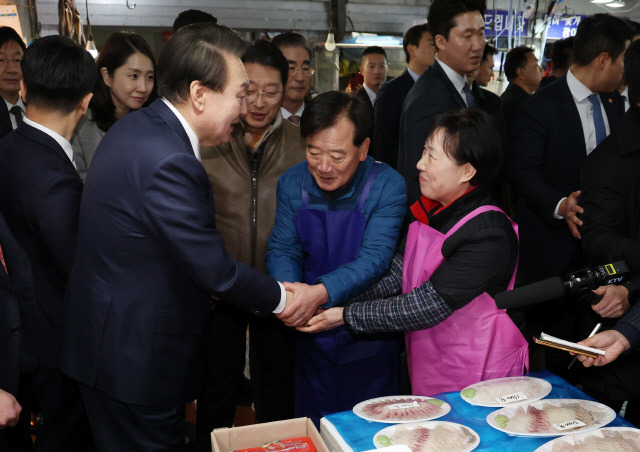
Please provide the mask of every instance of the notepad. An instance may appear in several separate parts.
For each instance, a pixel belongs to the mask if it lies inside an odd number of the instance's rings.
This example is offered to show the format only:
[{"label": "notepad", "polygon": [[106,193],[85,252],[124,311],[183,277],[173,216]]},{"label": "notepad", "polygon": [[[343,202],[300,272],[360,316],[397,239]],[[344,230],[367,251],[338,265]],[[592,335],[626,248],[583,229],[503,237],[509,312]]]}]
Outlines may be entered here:
[{"label": "notepad", "polygon": [[567,351],[574,353],[591,357],[595,359],[600,355],[605,355],[605,351],[595,348],[585,346],[572,342],[557,338],[542,332],[539,337],[534,337],[534,341],[535,343],[551,347]]}]

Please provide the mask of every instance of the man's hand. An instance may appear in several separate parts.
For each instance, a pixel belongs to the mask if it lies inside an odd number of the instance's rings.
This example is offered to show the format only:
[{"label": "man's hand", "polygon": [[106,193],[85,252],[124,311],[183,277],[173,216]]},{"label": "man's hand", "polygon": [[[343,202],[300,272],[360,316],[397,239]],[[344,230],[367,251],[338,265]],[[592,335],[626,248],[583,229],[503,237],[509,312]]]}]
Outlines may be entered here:
[{"label": "man's hand", "polygon": [[602,298],[597,304],[592,306],[592,309],[603,318],[618,318],[625,314],[629,310],[630,306],[628,298],[629,293],[626,287],[618,285],[610,285],[606,286],[601,286],[592,291],[596,294],[602,296]]},{"label": "man's hand", "polygon": [[605,351],[606,355],[602,355],[595,359],[582,355],[578,355],[578,359],[582,362],[585,367],[589,367],[593,365],[598,366],[603,366],[612,362],[622,353],[630,348],[630,344],[623,334],[615,330],[607,330],[577,343],[581,345],[600,349]]},{"label": "man's hand", "polygon": [[13,395],[0,389],[0,429],[3,429],[7,427],[14,427],[17,423],[22,409],[21,407]]},{"label": "man's hand", "polygon": [[565,199],[561,202],[558,208],[558,215],[562,216],[566,222],[573,236],[579,240],[581,237],[578,227],[583,225],[583,223],[577,215],[584,212],[583,208],[578,205],[579,198],[581,194],[581,190],[579,190],[572,193]]},{"label": "man's hand", "polygon": [[[310,285],[302,283],[282,283],[287,291],[287,303],[283,312],[276,316],[288,326],[298,327],[306,324],[320,306],[328,302],[328,294],[324,284]],[[289,298],[289,291],[293,296],[291,300]]]},{"label": "man's hand", "polygon": [[302,332],[309,333],[314,333],[329,330],[335,328],[344,324],[343,317],[343,307],[335,307],[321,312],[314,316],[308,321],[307,326],[298,327],[297,329]]}]

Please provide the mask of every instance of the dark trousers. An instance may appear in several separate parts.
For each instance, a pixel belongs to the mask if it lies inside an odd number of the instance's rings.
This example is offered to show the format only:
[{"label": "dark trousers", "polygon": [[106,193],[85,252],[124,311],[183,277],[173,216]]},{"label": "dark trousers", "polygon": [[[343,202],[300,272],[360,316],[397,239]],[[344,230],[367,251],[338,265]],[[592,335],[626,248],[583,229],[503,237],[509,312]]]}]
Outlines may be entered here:
[{"label": "dark trousers", "polygon": [[213,429],[232,426],[237,405],[241,403],[244,381],[247,325],[249,329],[249,352],[252,395],[258,422],[265,422],[293,418],[293,347],[294,341],[293,330],[284,326],[281,321],[272,316],[260,318],[223,303],[217,303],[214,309],[208,334],[205,379],[202,392],[198,398],[197,407],[196,441],[200,452],[211,452],[210,434]]},{"label": "dark trousers", "polygon": [[[7,430],[8,451],[61,452],[89,452],[94,450],[90,427],[77,383],[61,373],[58,369],[39,367],[33,373],[22,376],[17,399],[23,408],[18,425],[14,428]],[[42,423],[37,432],[36,440],[31,449],[30,426],[30,412],[42,413]]]},{"label": "dark trousers", "polygon": [[80,390],[86,407],[96,446],[98,452],[181,452],[184,448],[184,426],[185,410],[184,405],[177,407],[153,407],[130,404],[118,400],[99,390],[80,384]]}]

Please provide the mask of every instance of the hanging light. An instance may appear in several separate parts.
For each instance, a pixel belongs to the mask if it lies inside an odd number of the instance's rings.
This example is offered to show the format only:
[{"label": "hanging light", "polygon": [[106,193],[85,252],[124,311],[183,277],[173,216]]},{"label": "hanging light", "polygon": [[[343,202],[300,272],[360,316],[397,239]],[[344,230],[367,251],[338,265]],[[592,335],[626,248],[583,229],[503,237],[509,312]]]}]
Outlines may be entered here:
[{"label": "hanging light", "polygon": [[88,0],[85,0],[86,8],[87,19],[88,35],[87,42],[85,48],[92,56],[95,60],[98,55],[98,51],[95,45],[90,23],[89,19]]},{"label": "hanging light", "polygon": [[625,5],[626,4],[622,1],[614,1],[607,4],[606,5],[607,7],[616,8],[624,7]]},{"label": "hanging light", "polygon": [[325,49],[328,51],[334,51],[336,47],[335,38],[333,30],[333,28],[331,28],[328,33],[327,38],[324,45],[325,45]]}]

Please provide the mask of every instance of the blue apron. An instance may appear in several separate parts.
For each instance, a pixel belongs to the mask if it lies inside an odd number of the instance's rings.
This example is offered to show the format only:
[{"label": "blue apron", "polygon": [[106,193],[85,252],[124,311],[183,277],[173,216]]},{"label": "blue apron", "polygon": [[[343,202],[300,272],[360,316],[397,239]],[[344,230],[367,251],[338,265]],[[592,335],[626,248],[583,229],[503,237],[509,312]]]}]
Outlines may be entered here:
[{"label": "blue apron", "polygon": [[[342,326],[333,330],[314,334],[297,333],[295,348],[295,417],[310,417],[317,426],[321,417],[333,413],[352,409],[355,404],[370,398],[395,394],[397,390],[398,341],[393,339],[380,340],[379,335],[370,339],[366,336],[353,336],[346,327]],[[354,210],[332,211],[309,209],[309,195],[304,188],[307,169],[302,185],[302,206],[294,222],[304,255],[303,268],[304,283],[315,284],[318,278],[355,259],[359,250],[367,224],[367,219],[363,214],[363,209],[373,182],[380,168],[380,162],[372,165]]]}]

